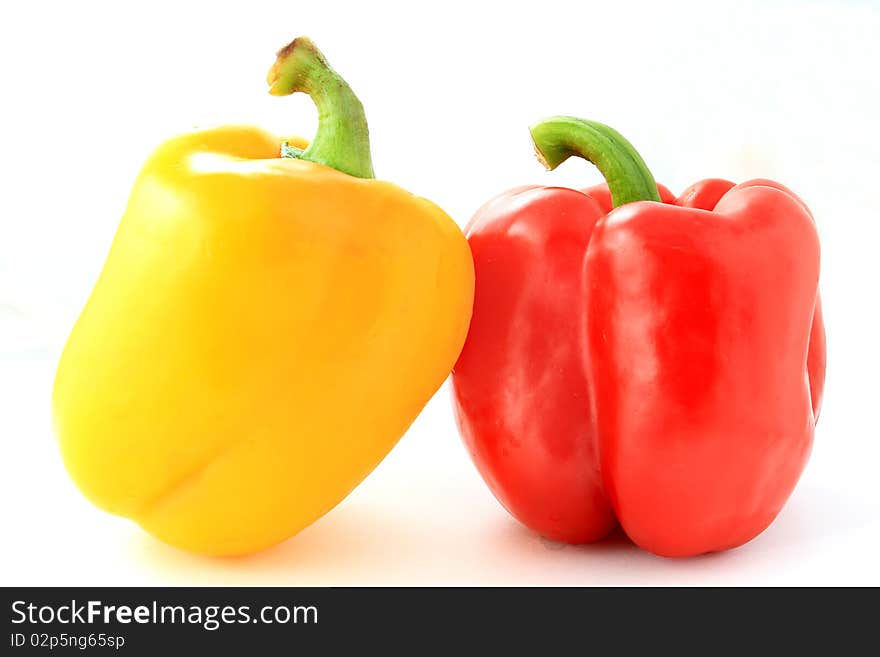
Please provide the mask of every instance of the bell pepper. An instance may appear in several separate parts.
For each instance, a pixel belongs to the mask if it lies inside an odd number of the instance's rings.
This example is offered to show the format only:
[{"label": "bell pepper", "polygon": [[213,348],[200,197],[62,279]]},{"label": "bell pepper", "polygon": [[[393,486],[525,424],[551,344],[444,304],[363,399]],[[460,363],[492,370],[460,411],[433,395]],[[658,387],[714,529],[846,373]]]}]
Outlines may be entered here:
[{"label": "bell pepper", "polygon": [[568,543],[594,542],[610,533],[618,523],[637,546],[663,556],[686,556],[740,546],[764,530],[779,513],[807,462],[821,402],[825,370],[825,337],[818,294],[819,244],[812,215],[800,199],[780,184],[758,179],[738,185],[717,178],[699,182],[677,198],[655,180],[634,147],[609,126],[569,117],[554,117],[530,130],[540,160],[551,170],[574,154],[595,163],[608,184],[584,190],[531,186],[503,194],[479,209],[466,231],[475,261],[476,282],[474,311],[468,338],[453,373],[454,408],[463,439],[488,487],[513,515],[537,533]]},{"label": "bell pepper", "polygon": [[301,37],[280,51],[268,79],[272,95],[307,92],[317,104],[320,125],[310,146],[299,140],[283,140],[255,127],[228,126],[180,135],[159,146],[139,174],[101,276],[65,347],[55,381],[53,405],[61,453],[72,478],[87,497],[104,510],[133,519],[156,537],[179,548],[215,555],[245,554],[276,544],[301,530],[340,502],[385,456],[446,378],[464,342],[472,306],[473,266],[466,240],[454,222],[437,206],[373,176],[367,125],[360,101],[309,40]]}]

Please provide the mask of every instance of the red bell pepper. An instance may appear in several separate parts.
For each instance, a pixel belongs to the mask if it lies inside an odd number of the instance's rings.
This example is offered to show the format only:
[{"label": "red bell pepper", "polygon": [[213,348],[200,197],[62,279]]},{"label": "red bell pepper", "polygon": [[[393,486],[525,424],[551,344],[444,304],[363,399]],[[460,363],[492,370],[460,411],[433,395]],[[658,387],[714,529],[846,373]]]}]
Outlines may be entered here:
[{"label": "red bell pepper", "polygon": [[609,184],[580,191],[562,188],[522,187],[495,198],[478,211],[467,230],[476,270],[475,308],[467,341],[453,373],[454,408],[464,442],[493,493],[512,514],[536,532],[567,543],[591,542],[608,534],[618,522],[636,544],[659,555],[683,556],[735,547],[753,538],[771,523],[794,488],[809,455],[825,381],[825,338],[818,295],[819,245],[813,219],[803,202],[782,185],[761,179],[741,184],[715,179],[697,183],[678,198],[656,183],[639,155],[623,137],[603,124],[559,116],[532,127],[538,157],[551,170],[573,154],[595,163]]}]

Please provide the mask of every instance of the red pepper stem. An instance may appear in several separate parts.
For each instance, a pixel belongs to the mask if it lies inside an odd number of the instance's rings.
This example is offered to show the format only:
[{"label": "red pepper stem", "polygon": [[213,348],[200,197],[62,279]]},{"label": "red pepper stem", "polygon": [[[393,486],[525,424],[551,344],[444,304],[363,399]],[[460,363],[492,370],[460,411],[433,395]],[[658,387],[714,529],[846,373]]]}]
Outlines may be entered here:
[{"label": "red pepper stem", "polygon": [[271,95],[284,96],[299,92],[308,93],[318,109],[318,129],[310,145],[304,151],[283,145],[281,149],[282,157],[303,159],[328,166],[353,176],[363,178],[373,178],[368,128],[363,108],[358,98],[341,76],[332,69],[322,54],[311,40],[306,37],[299,37],[278,52],[276,61],[268,73],[267,79]]},{"label": "red pepper stem", "polygon": [[567,116],[556,116],[544,120],[529,128],[538,159],[548,170],[552,170],[573,155],[584,158],[595,165],[607,181],[614,207],[637,201],[661,201],[654,178],[635,148],[621,135],[610,127],[600,123]]}]

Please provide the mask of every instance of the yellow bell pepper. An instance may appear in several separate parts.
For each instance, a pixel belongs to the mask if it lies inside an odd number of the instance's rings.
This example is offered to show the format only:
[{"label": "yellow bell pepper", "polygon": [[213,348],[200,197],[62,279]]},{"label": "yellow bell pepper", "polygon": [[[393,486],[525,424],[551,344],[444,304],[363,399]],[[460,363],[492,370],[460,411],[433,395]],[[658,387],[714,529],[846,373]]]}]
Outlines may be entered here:
[{"label": "yellow bell pepper", "polygon": [[150,157],[135,184],[104,269],[62,355],[52,396],[61,455],[71,476],[87,498],[106,511],[133,519],[160,540],[187,550],[214,555],[248,554],[285,540],[333,508],[383,459],[448,375],[464,342],[473,305],[473,265],[467,242],[455,223],[438,207],[387,182],[373,180],[366,121],[359,100],[308,39],[299,38],[280,51],[268,78],[274,95],[308,92],[319,110],[319,129],[309,148],[283,145],[279,138],[253,127],[225,127],[188,133],[166,142]]}]

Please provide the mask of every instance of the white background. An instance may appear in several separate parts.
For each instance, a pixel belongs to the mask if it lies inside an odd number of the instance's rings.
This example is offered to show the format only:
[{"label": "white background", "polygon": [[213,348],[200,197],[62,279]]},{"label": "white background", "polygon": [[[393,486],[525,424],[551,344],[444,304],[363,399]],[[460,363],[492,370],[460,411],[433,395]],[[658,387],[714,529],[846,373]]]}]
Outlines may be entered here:
[{"label": "white background", "polygon": [[[880,584],[880,434],[878,429],[880,348],[880,137],[880,2],[844,2],[480,3],[297,2],[3,3],[0,13],[0,405],[0,584]],[[829,342],[827,396],[810,465],[783,513],[763,535],[739,550],[687,560],[667,560],[641,552],[618,536],[593,546],[567,547],[546,542],[518,525],[493,499],[467,457],[455,429],[445,386],[385,461],[353,494],[330,514],[283,545],[253,557],[227,560],[191,556],[159,544],[133,524],[91,508],[63,471],[51,431],[50,390],[59,350],[102,265],[134,176],[152,147],[177,131],[224,122],[258,123],[279,133],[312,135],[316,120],[308,97],[273,98],[266,93],[265,75],[277,48],[301,33],[312,37],[360,96],[368,113],[377,175],[434,200],[463,225],[484,199],[524,182],[579,186],[599,181],[598,173],[580,161],[546,174],[533,158],[526,127],[547,114],[573,114],[612,123],[637,146],[657,178],[677,192],[701,177],[774,177],[802,194],[817,218],[823,249],[822,289]]]}]

